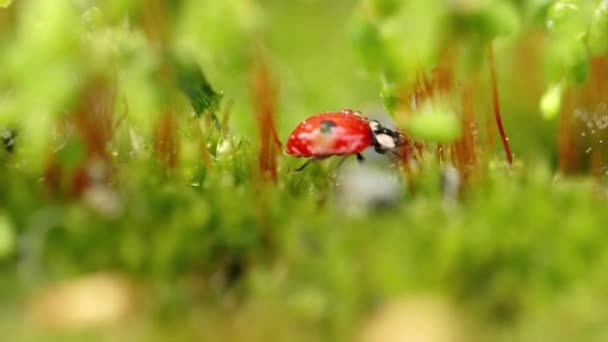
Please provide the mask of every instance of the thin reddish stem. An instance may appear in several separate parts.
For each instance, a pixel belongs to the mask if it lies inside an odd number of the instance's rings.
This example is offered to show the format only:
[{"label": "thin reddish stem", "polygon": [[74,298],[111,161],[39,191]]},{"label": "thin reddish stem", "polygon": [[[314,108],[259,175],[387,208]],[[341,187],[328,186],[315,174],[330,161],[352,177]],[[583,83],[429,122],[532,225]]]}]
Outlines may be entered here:
[{"label": "thin reddish stem", "polygon": [[442,165],[444,162],[444,151],[443,146],[442,144],[438,144],[437,147],[437,153],[439,160],[439,161]]},{"label": "thin reddish stem", "polygon": [[254,66],[254,76],[253,89],[254,99],[256,110],[256,117],[260,131],[260,140],[259,167],[263,177],[270,180],[277,182],[277,155],[281,148],[281,144],[276,131],[274,120],[275,109],[274,104],[274,89],[271,82],[268,68],[261,52],[257,54],[257,62]]},{"label": "thin reddish stem", "polygon": [[509,165],[511,165],[513,160],[512,154],[508,143],[508,139],[506,136],[502,122],[497,84],[496,75],[494,54],[492,45],[490,44],[488,48],[488,62],[490,74],[490,78],[492,89],[492,96],[493,108],[495,119],[501,138],[505,152]]}]

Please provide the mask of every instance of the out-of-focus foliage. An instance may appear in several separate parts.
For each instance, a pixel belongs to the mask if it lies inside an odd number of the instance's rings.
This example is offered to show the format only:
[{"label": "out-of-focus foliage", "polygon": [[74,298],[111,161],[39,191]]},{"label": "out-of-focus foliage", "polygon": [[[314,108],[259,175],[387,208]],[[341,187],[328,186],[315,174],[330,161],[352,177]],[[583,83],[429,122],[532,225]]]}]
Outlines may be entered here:
[{"label": "out-of-focus foliage", "polygon": [[460,130],[461,128],[456,115],[451,110],[449,106],[444,103],[439,102],[431,103],[430,101],[421,104],[417,114],[406,120],[403,125],[413,137],[421,140],[443,142],[449,142],[458,138],[461,134]]},{"label": "out-of-focus foliage", "polygon": [[[510,1],[433,1],[389,2],[369,0],[361,1],[354,20],[353,37],[354,45],[362,63],[373,77],[377,77],[383,81],[382,94],[386,110],[394,116],[399,109],[396,105],[397,98],[404,96],[403,89],[419,81],[421,73],[429,71],[448,60],[458,67],[453,71],[464,78],[480,69],[483,59],[484,52],[496,37],[512,36],[518,34],[522,29],[522,21],[519,9]],[[411,134],[428,138],[432,141],[446,141],[445,133],[435,139],[435,127],[444,126],[448,127],[461,125],[454,111],[441,111],[442,115],[434,119],[433,114],[439,111],[429,111],[416,106],[410,106],[412,123],[406,123],[402,127],[415,127]],[[450,140],[455,140],[461,128],[446,128],[452,132]],[[419,124],[423,122],[438,122],[438,124]],[[428,127],[429,132],[420,132]]]},{"label": "out-of-focus foliage", "polygon": [[607,41],[608,29],[608,3],[604,1],[598,3],[596,8],[593,9],[593,12],[589,26],[588,35],[588,42],[590,50],[593,55],[600,55],[606,52],[608,45]]},{"label": "out-of-focus foliage", "polygon": [[607,18],[607,9],[608,4],[604,1],[587,1],[566,0],[552,2],[548,8],[546,15],[546,25],[550,38],[550,43],[547,49],[546,60],[547,79],[552,82],[557,82],[563,79],[576,84],[583,84],[589,78],[590,59],[604,54],[606,50],[606,42],[605,38],[608,33]]},{"label": "out-of-focus foliage", "polygon": [[15,248],[15,235],[14,228],[10,219],[10,218],[5,215],[0,215],[0,258],[5,258],[13,252]]},{"label": "out-of-focus foliage", "polygon": [[201,114],[205,111],[216,112],[220,105],[221,95],[214,91],[212,87],[200,68],[181,62],[175,62],[175,68],[179,85],[182,90],[188,97],[197,115]]},{"label": "out-of-focus foliage", "polygon": [[540,106],[541,112],[544,118],[551,119],[557,116],[559,112],[561,105],[561,99],[563,91],[563,84],[559,83],[559,84],[554,85],[547,90],[541,99]]},{"label": "out-of-focus foliage", "polygon": [[[0,2],[0,252],[0,331],[16,340],[286,340],[349,340],[396,333],[405,336],[448,336],[448,341],[608,340],[606,305],[607,230],[605,144],[608,113],[600,71],[606,63],[607,1],[543,0],[373,0],[347,1],[217,0],[213,1],[23,0]],[[276,164],[276,181],[264,178],[261,158],[265,140],[277,145],[269,133],[276,129],[281,143],[297,123],[315,113],[346,108],[363,111],[366,116],[391,119],[412,138],[411,158],[400,164],[394,155],[366,155],[365,165],[330,160],[314,163],[301,173],[292,172],[303,160],[270,153]],[[516,161],[507,168],[500,153],[494,119],[496,98]],[[564,154],[580,163],[574,177],[558,173]],[[493,98],[490,68],[494,67],[500,97]],[[456,155],[467,148],[469,153],[459,167]]]}]

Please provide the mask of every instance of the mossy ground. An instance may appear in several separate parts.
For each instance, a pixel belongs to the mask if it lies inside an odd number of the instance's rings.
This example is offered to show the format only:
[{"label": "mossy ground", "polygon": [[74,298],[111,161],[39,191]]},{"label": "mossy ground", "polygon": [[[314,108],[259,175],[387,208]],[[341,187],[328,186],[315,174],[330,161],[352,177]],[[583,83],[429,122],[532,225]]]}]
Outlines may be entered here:
[{"label": "mossy ground", "polygon": [[[541,87],[534,72],[524,68],[526,62],[514,58],[530,43],[523,39],[497,47],[496,59],[505,127],[516,160],[512,167],[506,166],[496,131],[493,145],[486,146],[475,173],[464,185],[458,198],[446,198],[441,189],[441,168],[432,149],[425,151],[421,170],[410,181],[401,167],[387,158],[368,162],[386,166],[385,171],[397,180],[399,199],[394,203],[353,212],[343,205],[337,160],[322,161],[297,174],[291,171],[303,161],[279,155],[276,182],[265,179],[258,171],[259,135],[252,107],[251,74],[231,66],[205,68],[210,81],[230,103],[229,133],[221,135],[205,117],[198,119],[182,106],[176,112],[181,159],[171,168],[155,159],[152,139],[144,139],[142,150],[134,156],[131,131],[146,131],[128,118],[120,125],[109,147],[112,169],[109,184],[98,192],[74,195],[66,178],[54,189],[23,154],[0,151],[0,219],[0,248],[0,290],[0,330],[12,340],[213,340],[274,341],[349,340],[360,335],[378,311],[388,304],[411,300],[438,300],[455,322],[445,322],[440,314],[429,316],[437,330],[463,330],[464,340],[597,341],[608,339],[607,292],[608,239],[605,178],[557,173],[557,122],[543,121],[537,110]],[[350,16],[356,7],[348,2],[300,2],[268,1],[263,3],[268,65],[277,91],[275,119],[282,140],[299,121],[314,113],[346,107],[371,112],[381,112],[380,82],[365,76],[358,67],[350,42]],[[132,286],[128,316],[100,326],[69,328],[31,320],[37,296],[53,285],[105,271],[127,278]],[[203,127],[210,159],[204,162],[197,127]],[[81,154],[77,147],[64,153],[69,175],[71,159]],[[476,113],[480,118],[490,114],[489,106]],[[52,150],[39,159],[52,159]],[[350,160],[344,167],[358,167]]]}]

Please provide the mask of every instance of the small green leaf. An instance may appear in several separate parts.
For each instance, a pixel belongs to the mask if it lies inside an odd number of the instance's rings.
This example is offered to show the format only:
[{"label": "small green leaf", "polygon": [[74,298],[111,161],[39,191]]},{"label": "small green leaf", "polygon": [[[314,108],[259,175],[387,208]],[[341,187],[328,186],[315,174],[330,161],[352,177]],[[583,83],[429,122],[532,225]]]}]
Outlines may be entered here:
[{"label": "small green leaf", "polygon": [[540,102],[540,107],[541,113],[544,119],[552,119],[556,117],[561,107],[561,100],[563,89],[563,87],[561,83],[548,87],[547,91],[543,95]]},{"label": "small green leaf", "polygon": [[422,106],[422,109],[406,119],[404,126],[407,132],[415,138],[423,140],[443,143],[452,141],[458,138],[461,133],[461,125],[457,117],[454,112],[442,106],[433,106],[433,104],[427,103]]},{"label": "small green leaf", "polygon": [[569,80],[579,84],[584,83],[588,78],[590,71],[590,62],[587,47],[582,39],[575,39],[571,37],[554,37],[546,50],[544,65],[549,82],[555,83],[560,82],[565,76]]},{"label": "small green leaf", "polygon": [[180,89],[185,93],[196,113],[199,116],[206,111],[214,112],[218,110],[222,98],[222,94],[216,92],[208,81],[201,68],[194,64],[190,63],[175,62],[174,65],[176,71],[177,79]]},{"label": "small green leaf", "polygon": [[585,44],[580,40],[575,40],[571,45],[567,51],[565,58],[565,64],[569,71],[570,78],[578,84],[582,84],[588,79],[590,71],[590,65],[589,58]]}]

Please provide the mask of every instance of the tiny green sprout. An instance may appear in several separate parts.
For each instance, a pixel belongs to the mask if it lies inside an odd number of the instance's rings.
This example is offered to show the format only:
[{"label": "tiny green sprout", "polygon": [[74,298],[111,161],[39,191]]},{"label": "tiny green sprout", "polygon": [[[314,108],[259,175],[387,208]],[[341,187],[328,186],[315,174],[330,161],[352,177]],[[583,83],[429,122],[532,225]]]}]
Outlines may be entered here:
[{"label": "tiny green sprout", "polygon": [[194,63],[189,62],[175,61],[174,65],[177,75],[177,80],[180,88],[190,101],[193,108],[197,116],[199,116],[206,111],[213,113],[218,110],[222,98],[222,94],[215,91],[207,79],[202,69]]},{"label": "tiny green sprout", "polygon": [[589,58],[587,50],[585,45],[583,41],[577,38],[568,48],[565,57],[565,65],[569,72],[569,76],[578,84],[582,84],[588,79],[590,71]]},{"label": "tiny green sprout", "polygon": [[563,87],[562,83],[558,83],[549,87],[545,92],[542,97],[540,103],[540,107],[541,113],[543,118],[548,120],[556,117],[561,107],[561,100],[563,91]]},{"label": "tiny green sprout", "polygon": [[578,84],[583,84],[587,79],[590,72],[590,62],[587,48],[583,39],[575,39],[571,37],[555,37],[547,50],[546,55],[545,66],[548,78],[550,82],[558,82],[566,76],[568,80]]},{"label": "tiny green sprout", "polygon": [[406,131],[414,137],[423,140],[444,143],[450,142],[458,138],[461,133],[461,125],[455,113],[444,105],[439,103],[433,103],[427,102],[421,106],[420,110],[409,117],[403,123]]},{"label": "tiny green sprout", "polygon": [[605,53],[608,49],[608,1],[602,0],[592,13],[588,34],[588,45],[590,50],[593,55],[599,55]]}]

